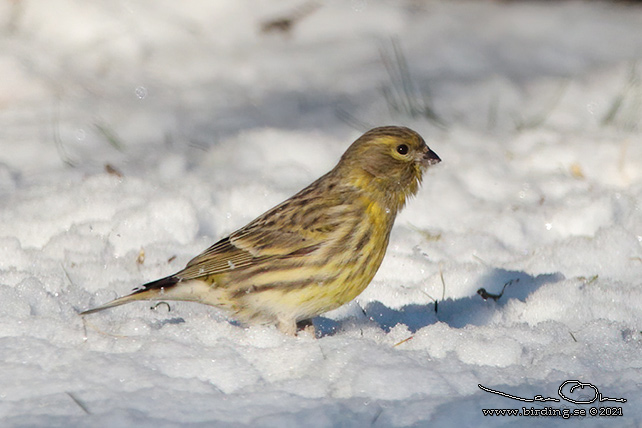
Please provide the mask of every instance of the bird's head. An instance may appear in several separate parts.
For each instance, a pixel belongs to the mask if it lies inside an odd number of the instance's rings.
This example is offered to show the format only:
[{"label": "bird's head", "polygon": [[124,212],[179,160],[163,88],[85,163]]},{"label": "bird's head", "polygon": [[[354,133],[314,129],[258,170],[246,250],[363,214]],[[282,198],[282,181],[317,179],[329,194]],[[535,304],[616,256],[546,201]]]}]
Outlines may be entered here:
[{"label": "bird's head", "polygon": [[427,167],[440,162],[439,156],[430,149],[419,134],[409,128],[394,126],[387,126],[372,129],[361,136],[349,147],[342,157],[337,167],[341,174],[350,184],[387,201],[398,211],[405,204],[406,198],[416,193],[423,178],[423,173]]}]

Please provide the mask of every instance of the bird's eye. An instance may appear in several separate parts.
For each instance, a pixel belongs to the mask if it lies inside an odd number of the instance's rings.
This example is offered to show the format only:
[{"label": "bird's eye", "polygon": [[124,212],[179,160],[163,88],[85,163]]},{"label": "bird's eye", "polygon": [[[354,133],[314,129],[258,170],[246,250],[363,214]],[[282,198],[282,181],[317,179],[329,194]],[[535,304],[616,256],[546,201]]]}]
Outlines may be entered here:
[{"label": "bird's eye", "polygon": [[406,155],[408,153],[409,149],[408,145],[404,144],[401,144],[396,147],[396,151],[400,154],[402,155]]}]

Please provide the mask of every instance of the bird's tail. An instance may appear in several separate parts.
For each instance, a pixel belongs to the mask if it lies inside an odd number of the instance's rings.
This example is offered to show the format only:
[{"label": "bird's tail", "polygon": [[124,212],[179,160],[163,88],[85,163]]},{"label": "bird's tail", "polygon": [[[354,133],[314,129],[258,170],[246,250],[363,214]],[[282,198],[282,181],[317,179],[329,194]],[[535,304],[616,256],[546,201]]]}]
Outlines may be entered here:
[{"label": "bird's tail", "polygon": [[146,300],[162,300],[164,295],[164,291],[166,288],[170,288],[177,284],[180,280],[176,277],[170,276],[145,284],[129,295],[123,296],[97,307],[81,312],[80,315],[87,315],[135,301]]}]

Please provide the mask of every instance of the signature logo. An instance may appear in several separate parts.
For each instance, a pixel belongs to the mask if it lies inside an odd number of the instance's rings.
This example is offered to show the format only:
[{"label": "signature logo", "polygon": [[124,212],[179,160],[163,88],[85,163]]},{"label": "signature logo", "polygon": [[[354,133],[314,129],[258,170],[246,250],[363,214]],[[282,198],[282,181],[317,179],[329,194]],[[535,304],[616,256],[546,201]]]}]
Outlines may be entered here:
[{"label": "signature logo", "polygon": [[[623,398],[616,398],[604,397],[596,386],[590,383],[586,383],[575,380],[567,380],[558,387],[558,394],[561,399],[574,404],[590,404],[596,401],[602,402],[609,401],[624,403],[628,401]],[[486,387],[478,383],[478,387],[484,391],[506,397],[515,400],[525,402],[550,402],[548,401],[560,402],[560,398],[550,397],[545,397],[541,395],[536,395],[532,398],[525,398],[513,395]],[[579,389],[582,390],[586,389],[594,394],[591,396],[584,396],[575,398],[571,395]]]}]

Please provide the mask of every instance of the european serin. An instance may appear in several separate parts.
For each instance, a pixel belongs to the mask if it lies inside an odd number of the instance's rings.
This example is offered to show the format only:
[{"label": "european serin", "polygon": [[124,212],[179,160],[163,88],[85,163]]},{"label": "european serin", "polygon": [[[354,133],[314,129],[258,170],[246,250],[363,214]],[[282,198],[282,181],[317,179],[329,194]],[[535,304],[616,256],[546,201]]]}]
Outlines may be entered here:
[{"label": "european serin", "polygon": [[424,171],[428,166],[440,162],[440,158],[428,148],[420,135],[405,127],[388,126],[375,128],[365,133],[350,146],[332,170],[295,195],[213,245],[188,263],[184,269],[170,276],[145,284],[128,295],[82,313],[84,315],[137,300],[177,300],[198,302],[229,310],[238,321],[249,323],[275,323],[283,333],[296,335],[297,325],[310,324],[310,319],[351,301],[365,289],[377,271],[385,254],[394,220],[408,198],[417,192]]}]

